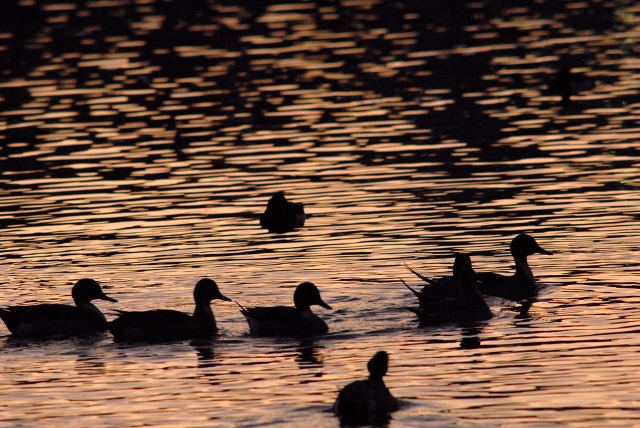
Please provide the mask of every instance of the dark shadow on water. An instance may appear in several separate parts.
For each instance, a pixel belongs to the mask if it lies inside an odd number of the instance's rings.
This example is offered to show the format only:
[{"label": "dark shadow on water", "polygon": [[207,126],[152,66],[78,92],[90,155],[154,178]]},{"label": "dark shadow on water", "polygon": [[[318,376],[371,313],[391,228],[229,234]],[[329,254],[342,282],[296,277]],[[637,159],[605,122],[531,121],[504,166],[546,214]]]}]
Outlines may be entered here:
[{"label": "dark shadow on water", "polygon": [[323,366],[323,359],[319,352],[325,348],[323,345],[314,344],[313,339],[302,339],[297,349],[298,355],[295,360],[299,365],[300,368],[309,368],[318,367],[318,368]]},{"label": "dark shadow on water", "polygon": [[488,322],[484,321],[476,323],[465,326],[461,328],[461,332],[460,349],[476,349],[481,347],[481,339],[480,335],[482,334],[484,328]]}]

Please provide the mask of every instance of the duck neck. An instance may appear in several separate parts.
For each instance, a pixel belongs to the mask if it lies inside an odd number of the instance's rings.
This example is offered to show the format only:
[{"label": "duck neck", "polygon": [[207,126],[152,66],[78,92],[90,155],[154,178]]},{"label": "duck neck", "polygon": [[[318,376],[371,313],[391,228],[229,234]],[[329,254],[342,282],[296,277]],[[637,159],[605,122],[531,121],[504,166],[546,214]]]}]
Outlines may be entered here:
[{"label": "duck neck", "polygon": [[514,257],[516,265],[516,272],[515,277],[518,282],[522,282],[526,283],[535,288],[536,284],[535,279],[531,270],[528,264],[526,256],[522,257]]},{"label": "duck neck", "polygon": [[94,305],[90,302],[84,302],[84,303],[76,301],[76,305],[77,307],[89,312],[92,316],[106,323],[106,319],[103,313]]},{"label": "duck neck", "polygon": [[370,374],[369,377],[369,381],[382,383],[384,386],[383,376],[382,376],[375,374]]},{"label": "duck neck", "polygon": [[212,325],[215,329],[216,325],[215,317],[209,302],[197,302],[193,317],[197,321]]}]

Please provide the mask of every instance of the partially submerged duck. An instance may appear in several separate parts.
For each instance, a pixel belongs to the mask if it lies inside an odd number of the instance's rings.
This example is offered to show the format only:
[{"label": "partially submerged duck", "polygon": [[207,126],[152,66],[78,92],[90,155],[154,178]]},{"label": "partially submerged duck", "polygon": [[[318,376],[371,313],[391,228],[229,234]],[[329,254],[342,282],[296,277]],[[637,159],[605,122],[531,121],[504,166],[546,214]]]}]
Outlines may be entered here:
[{"label": "partially submerged duck", "polygon": [[[477,275],[473,269],[465,269],[460,273],[459,282],[459,293],[458,297],[442,299],[435,301],[421,301],[419,308],[406,308],[418,316],[422,325],[432,325],[455,322],[471,322],[491,319],[492,315],[491,311],[484,299],[478,288]],[[419,293],[407,286],[412,291],[417,295]]]},{"label": "partially submerged duck", "polygon": [[85,278],[78,281],[72,288],[72,297],[76,306],[61,304],[41,304],[25,306],[12,306],[0,309],[0,316],[13,336],[38,338],[53,336],[81,336],[101,332],[107,330],[107,321],[102,313],[91,301],[97,299],[113,302],[118,301],[104,294],[98,282],[92,279]]},{"label": "partially submerged duck", "polygon": [[487,295],[501,297],[505,299],[516,301],[533,297],[537,294],[537,285],[532,272],[527,261],[528,256],[536,253],[548,255],[554,254],[544,249],[530,235],[524,234],[520,234],[513,239],[510,245],[511,252],[516,265],[516,270],[515,274],[511,276],[507,276],[495,273],[478,273],[479,287],[481,292]]},{"label": "partially submerged duck", "polygon": [[196,285],[193,292],[195,307],[193,315],[174,310],[159,309],[146,311],[118,311],[120,315],[109,324],[109,329],[113,335],[116,342],[158,342],[175,341],[202,338],[209,338],[215,335],[218,330],[210,302],[215,299],[230,301],[232,300],[221,294],[215,281],[208,278],[202,278]]},{"label": "partially submerged duck", "polygon": [[310,306],[317,305],[327,309],[333,309],[323,301],[316,286],[308,281],[297,286],[293,297],[295,307],[276,306],[272,307],[253,307],[245,308],[239,305],[242,313],[247,321],[252,335],[259,336],[281,336],[304,337],[328,333],[327,323],[311,311]]},{"label": "partially submerged duck", "polygon": [[341,419],[341,423],[345,425],[378,425],[388,421],[390,413],[399,409],[398,400],[392,396],[382,379],[388,369],[388,355],[384,350],[375,354],[368,363],[369,379],[356,381],[347,385],[340,391],[336,400],[331,409]]},{"label": "partially submerged duck", "polygon": [[281,191],[274,194],[269,200],[265,211],[260,218],[260,224],[262,228],[266,228],[270,233],[282,233],[292,231],[297,228],[303,227],[307,217],[306,217],[302,203],[295,203],[287,201],[282,191]]},{"label": "partially submerged duck", "polygon": [[420,292],[416,294],[420,302],[438,300],[449,297],[457,297],[459,293],[459,281],[460,275],[464,269],[471,269],[472,267],[470,256],[468,254],[460,253],[456,255],[452,269],[454,275],[450,276],[445,276],[438,278],[429,278],[418,273],[405,264],[406,268],[415,275],[427,283]]}]

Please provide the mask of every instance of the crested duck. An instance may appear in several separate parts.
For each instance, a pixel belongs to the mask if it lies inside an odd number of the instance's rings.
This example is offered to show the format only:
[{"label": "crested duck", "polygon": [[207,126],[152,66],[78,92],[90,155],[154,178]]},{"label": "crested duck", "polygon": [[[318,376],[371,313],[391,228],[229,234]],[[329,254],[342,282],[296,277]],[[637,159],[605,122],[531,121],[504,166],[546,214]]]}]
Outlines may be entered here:
[{"label": "crested duck", "polygon": [[76,306],[61,304],[41,304],[25,306],[12,306],[0,309],[0,317],[14,336],[19,337],[75,336],[80,335],[86,335],[103,331],[107,329],[107,323],[104,315],[91,301],[97,299],[113,302],[118,301],[104,294],[98,282],[92,279],[85,278],[78,281],[72,288],[72,297]]},{"label": "crested duck", "polygon": [[347,385],[340,391],[336,400],[331,409],[341,420],[341,425],[382,425],[390,419],[389,413],[399,410],[398,400],[394,398],[387,388],[383,380],[388,368],[388,354],[384,351],[378,351],[368,363],[369,379],[356,381]]},{"label": "crested duck", "polygon": [[208,278],[202,278],[196,285],[193,292],[195,307],[193,315],[174,310],[160,309],[145,311],[119,311],[119,316],[108,324],[116,342],[158,342],[175,341],[199,338],[208,338],[214,336],[218,329],[214,315],[210,305],[211,301],[215,299],[230,301],[232,300],[221,294],[215,281]]},{"label": "crested duck", "polygon": [[532,297],[537,294],[537,286],[532,272],[527,262],[527,256],[538,253],[548,255],[554,254],[540,247],[534,238],[527,234],[520,234],[513,239],[510,245],[510,249],[516,265],[515,275],[507,276],[495,273],[485,272],[478,273],[479,287],[480,291],[487,295],[501,297],[505,299],[516,301]]},{"label": "crested duck", "polygon": [[268,202],[266,210],[260,217],[260,224],[262,228],[266,228],[270,233],[282,233],[292,231],[297,228],[304,226],[306,217],[302,203],[295,203],[287,201],[282,190],[272,196]]},{"label": "crested duck", "polygon": [[296,287],[294,294],[294,307],[277,306],[273,307],[253,307],[245,308],[238,304],[248,323],[251,335],[260,336],[281,336],[304,337],[327,333],[329,328],[324,321],[311,311],[310,306],[317,305],[327,309],[333,309],[323,301],[316,286],[309,282],[304,282]]}]

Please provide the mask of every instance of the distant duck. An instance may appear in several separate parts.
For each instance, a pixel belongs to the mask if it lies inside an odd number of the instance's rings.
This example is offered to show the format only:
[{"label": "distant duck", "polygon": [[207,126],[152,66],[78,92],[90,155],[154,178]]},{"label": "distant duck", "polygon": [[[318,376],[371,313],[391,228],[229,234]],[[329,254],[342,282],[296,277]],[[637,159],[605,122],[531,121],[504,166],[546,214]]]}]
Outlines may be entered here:
[{"label": "distant duck", "polygon": [[[492,314],[482,295],[478,289],[477,276],[474,270],[470,268],[462,269],[459,278],[459,297],[447,298],[439,300],[425,301],[420,301],[420,308],[406,308],[418,316],[422,325],[432,325],[456,322],[469,322],[487,320],[492,318]],[[407,286],[414,294],[419,295],[419,293]]]},{"label": "distant duck", "polygon": [[306,217],[302,203],[295,203],[287,201],[282,191],[281,191],[274,194],[269,200],[265,211],[260,218],[260,224],[262,228],[266,228],[270,233],[282,233],[292,231],[297,228],[303,227],[305,223]]},{"label": "distant duck", "polygon": [[571,104],[570,96],[579,92],[589,90],[593,88],[593,82],[588,77],[581,73],[572,72],[570,67],[566,66],[562,66],[556,75],[551,81],[548,86],[548,90],[552,94],[561,96],[563,104],[567,106]]},{"label": "distant duck", "polygon": [[203,278],[196,284],[193,293],[196,308],[192,316],[180,311],[161,309],[137,312],[119,311],[119,316],[109,323],[109,329],[113,335],[116,342],[146,342],[153,343],[194,339],[201,338],[209,338],[215,335],[218,330],[210,302],[215,299],[227,301],[232,301],[220,293],[217,284],[209,278]]},{"label": "distant duck", "polygon": [[384,350],[376,353],[368,363],[369,379],[356,381],[347,385],[340,391],[336,400],[331,409],[339,417],[343,426],[374,425],[382,425],[390,419],[389,413],[399,410],[400,406],[397,399],[393,397],[382,380],[388,369],[388,355]]},{"label": "distant duck", "polygon": [[470,256],[468,254],[458,253],[455,258],[452,270],[454,276],[445,276],[433,279],[426,277],[418,273],[405,264],[406,268],[415,275],[427,283],[417,295],[420,302],[438,300],[448,297],[457,297],[459,294],[459,281],[460,275],[463,270],[472,268]]},{"label": "distant duck", "polygon": [[11,306],[0,310],[0,316],[13,336],[38,338],[54,336],[77,336],[88,335],[107,330],[107,322],[102,312],[90,301],[98,299],[114,302],[118,301],[104,294],[98,282],[92,279],[85,278],[78,281],[72,288],[72,296],[76,306],[60,304],[42,304],[26,306]]},{"label": "distant duck", "polygon": [[527,261],[527,256],[537,253],[548,255],[554,254],[540,247],[532,236],[525,234],[520,234],[513,239],[510,245],[511,252],[516,264],[516,273],[510,277],[495,273],[478,273],[479,287],[480,291],[487,295],[501,297],[505,299],[516,301],[533,297],[537,294],[537,285],[532,272]]},{"label": "distant duck", "polygon": [[308,281],[297,286],[293,296],[295,307],[276,306],[272,307],[254,307],[244,308],[238,304],[248,323],[251,335],[260,336],[280,336],[303,337],[328,333],[328,326],[324,321],[311,311],[310,306],[317,305],[327,309],[333,309],[323,301],[316,286]]}]

